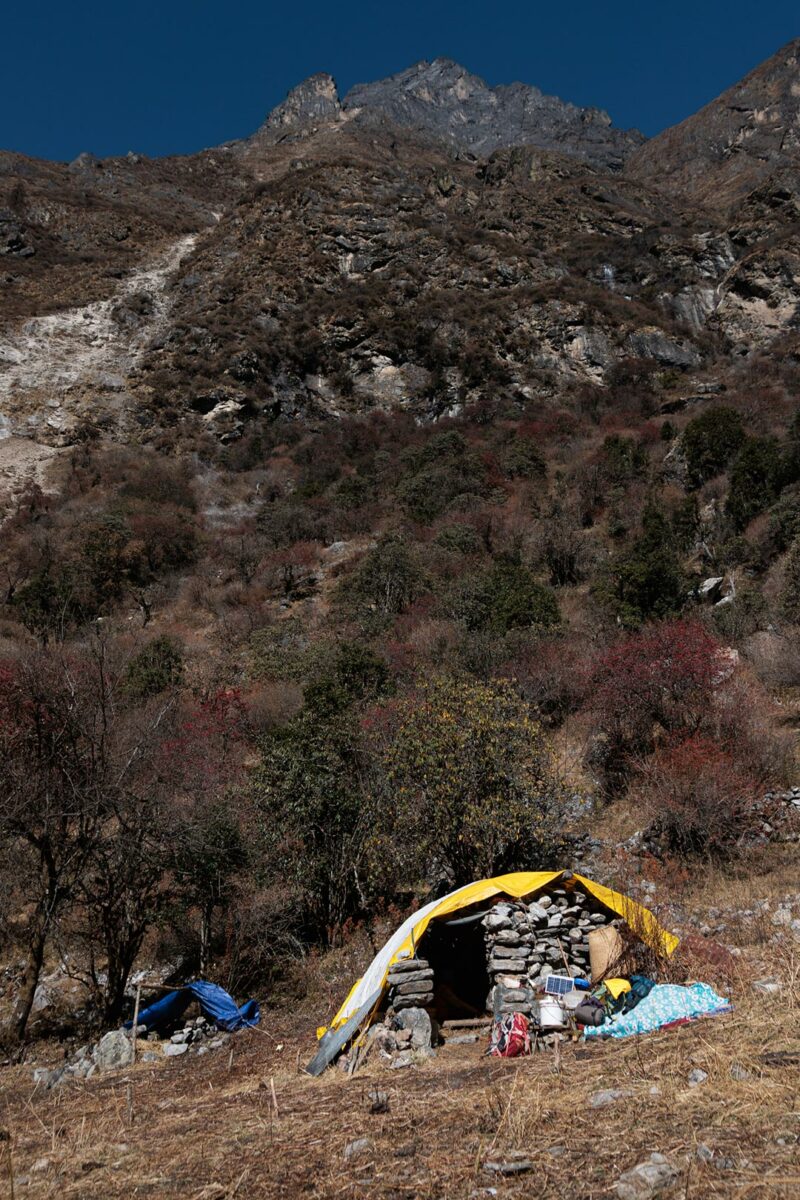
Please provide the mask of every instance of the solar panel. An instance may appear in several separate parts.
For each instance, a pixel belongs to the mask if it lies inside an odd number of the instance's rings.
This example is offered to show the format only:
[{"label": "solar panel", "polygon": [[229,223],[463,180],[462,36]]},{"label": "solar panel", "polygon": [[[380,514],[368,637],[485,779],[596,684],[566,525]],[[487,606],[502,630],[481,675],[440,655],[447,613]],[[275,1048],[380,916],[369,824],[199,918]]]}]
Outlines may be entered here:
[{"label": "solar panel", "polygon": [[573,990],[574,984],[572,977],[552,974],[546,978],[545,985],[545,993],[551,995],[565,995]]}]

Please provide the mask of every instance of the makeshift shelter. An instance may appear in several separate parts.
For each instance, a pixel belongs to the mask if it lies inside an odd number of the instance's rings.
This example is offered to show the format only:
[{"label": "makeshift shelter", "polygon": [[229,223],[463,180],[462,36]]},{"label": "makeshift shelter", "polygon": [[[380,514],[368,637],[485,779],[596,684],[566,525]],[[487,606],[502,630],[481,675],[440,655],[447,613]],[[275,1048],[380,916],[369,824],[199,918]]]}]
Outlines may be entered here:
[{"label": "makeshift shelter", "polygon": [[426,958],[437,977],[443,974],[465,1003],[482,1010],[488,986],[481,918],[502,899],[531,901],[554,885],[588,894],[611,916],[622,918],[640,941],[662,956],[671,956],[679,940],[661,926],[653,914],[627,896],[571,871],[518,872],[470,883],[424,906],[404,921],[378,952],[362,978],[357,980],[329,1027],[319,1030],[320,1050],[312,1065],[327,1065],[352,1037],[384,1007],[390,966],[411,958]]},{"label": "makeshift shelter", "polygon": [[[175,1024],[192,1001],[196,1000],[203,1015],[221,1030],[232,1031],[258,1024],[261,1015],[258,1002],[249,999],[239,1008],[228,992],[218,985],[207,981],[198,980],[171,991],[138,1013],[137,1024],[157,1031]],[[132,1021],[128,1021],[124,1028],[132,1027]]]}]

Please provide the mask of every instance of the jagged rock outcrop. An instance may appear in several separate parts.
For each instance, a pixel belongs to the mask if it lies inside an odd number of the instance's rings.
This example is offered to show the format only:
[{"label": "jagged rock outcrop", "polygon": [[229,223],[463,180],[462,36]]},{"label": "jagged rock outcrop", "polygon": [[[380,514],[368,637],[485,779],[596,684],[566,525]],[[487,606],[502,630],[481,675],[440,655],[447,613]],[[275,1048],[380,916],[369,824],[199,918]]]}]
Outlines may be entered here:
[{"label": "jagged rock outcrop", "polygon": [[342,118],[364,122],[382,119],[445,143],[455,151],[485,157],[501,147],[528,145],[554,150],[609,170],[619,170],[629,154],[645,140],[638,131],[615,129],[607,112],[594,108],[582,108],[543,93],[536,87],[521,83],[493,87],[449,58],[437,58],[431,62],[423,61],[391,77],[351,88],[341,104],[331,75],[317,74],[292,90],[284,102],[271,112],[259,133],[268,136]]},{"label": "jagged rock outcrop", "polygon": [[315,125],[325,120],[334,120],[341,115],[341,107],[335,81],[332,76],[326,73],[317,73],[293,88],[288,94],[285,100],[269,114],[261,131],[282,133],[302,127]]}]

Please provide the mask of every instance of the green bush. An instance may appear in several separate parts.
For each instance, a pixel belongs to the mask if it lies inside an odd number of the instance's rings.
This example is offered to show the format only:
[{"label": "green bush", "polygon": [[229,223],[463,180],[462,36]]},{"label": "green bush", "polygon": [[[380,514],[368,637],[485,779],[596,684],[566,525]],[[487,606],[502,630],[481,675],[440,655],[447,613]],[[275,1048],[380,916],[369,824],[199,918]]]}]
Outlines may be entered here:
[{"label": "green bush", "polygon": [[513,628],[549,628],[560,624],[560,613],[556,596],[550,588],[538,583],[530,570],[513,558],[503,558],[482,575],[462,580],[451,597],[452,615],[463,620],[470,630],[487,630],[497,635],[503,635]]},{"label": "green bush", "polygon": [[686,461],[691,485],[697,487],[721,472],[730,462],[738,452],[745,440],[744,425],[738,412],[725,406],[717,406],[709,409],[689,422],[684,431],[681,441],[681,445]]},{"label": "green bush", "polygon": [[158,694],[180,682],[183,672],[183,657],[181,647],[178,642],[166,635],[162,635],[153,639],[129,662],[126,673],[126,690],[134,699],[144,699]]},{"label": "green bush", "polygon": [[594,590],[601,602],[605,604],[626,628],[636,628],[647,620],[673,616],[680,612],[686,601],[688,586],[677,555],[669,522],[657,506],[651,501],[645,508],[642,519],[642,532],[628,553],[619,557],[599,579]]},{"label": "green bush", "polygon": [[731,519],[736,529],[741,530],[757,515],[769,507],[776,499],[780,488],[779,473],[778,444],[773,438],[746,438],[731,467],[729,492],[726,504],[726,513]]},{"label": "green bush", "polygon": [[356,608],[371,610],[385,616],[397,615],[428,588],[427,578],[414,552],[399,535],[386,535],[375,547],[368,552],[351,573],[340,585],[337,594],[339,601]]},{"label": "green bush", "polygon": [[477,532],[473,526],[459,523],[447,526],[440,530],[436,536],[435,541],[438,546],[450,552],[468,555],[479,552],[481,545]]}]

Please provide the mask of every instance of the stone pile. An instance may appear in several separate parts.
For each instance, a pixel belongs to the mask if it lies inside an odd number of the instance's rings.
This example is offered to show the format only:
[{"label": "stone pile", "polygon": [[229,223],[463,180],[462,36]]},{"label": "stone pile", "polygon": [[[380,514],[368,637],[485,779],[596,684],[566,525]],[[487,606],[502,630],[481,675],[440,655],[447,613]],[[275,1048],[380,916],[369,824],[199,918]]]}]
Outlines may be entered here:
[{"label": "stone pile", "polygon": [[388,998],[389,1008],[395,1012],[411,1008],[424,1008],[432,1004],[434,999],[433,993],[434,973],[427,960],[416,958],[397,961],[389,969],[388,980],[389,994]]},{"label": "stone pile", "polygon": [[499,1014],[514,1012],[532,1013],[535,1000],[534,987],[551,974],[570,974],[573,978],[589,976],[588,937],[591,931],[610,925],[623,925],[621,918],[612,918],[592,897],[576,889],[571,891],[555,885],[531,902],[504,901],[492,906],[483,919],[487,952],[487,969],[492,986],[487,1007]]}]

